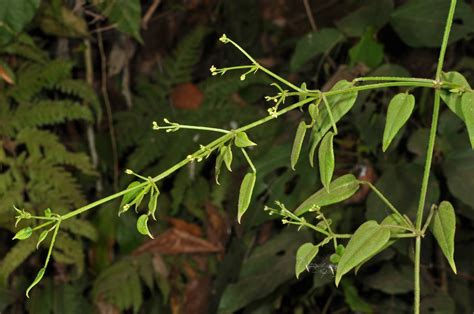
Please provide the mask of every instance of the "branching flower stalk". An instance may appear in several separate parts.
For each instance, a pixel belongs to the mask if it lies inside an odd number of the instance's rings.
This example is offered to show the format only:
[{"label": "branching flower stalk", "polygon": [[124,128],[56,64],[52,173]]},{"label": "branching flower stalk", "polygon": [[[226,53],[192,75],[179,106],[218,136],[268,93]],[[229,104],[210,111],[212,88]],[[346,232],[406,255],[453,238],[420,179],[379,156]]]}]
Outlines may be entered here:
[{"label": "branching flower stalk", "polygon": [[[331,262],[338,265],[335,280],[337,286],[343,276],[353,269],[358,270],[364,263],[399,239],[415,237],[414,313],[420,313],[420,264],[421,240],[430,228],[454,271],[455,267],[453,258],[455,219],[453,224],[454,210],[449,202],[444,201],[439,206],[433,205],[423,225],[423,212],[425,205],[441,101],[441,96],[453,112],[452,101],[462,101],[462,107],[474,105],[465,101],[463,96],[474,93],[460,73],[454,72],[444,75],[442,71],[444,58],[457,1],[452,0],[441,48],[435,79],[403,77],[359,77],[350,82],[340,80],[329,92],[307,89],[304,82],[300,88],[261,65],[240,46],[225,35],[220,38],[221,43],[232,45],[250,60],[250,64],[224,68],[210,67],[211,76],[223,75],[230,71],[243,71],[239,79],[245,80],[247,76],[261,71],[276,80],[272,85],[279,91],[274,95],[264,97],[274,105],[268,109],[268,115],[249,124],[233,130],[182,124],[164,119],[165,126],[153,121],[153,129],[158,131],[175,132],[181,130],[195,130],[224,134],[206,145],[200,145],[199,149],[171,167],[154,177],[146,177],[129,170],[125,172],[137,178],[126,189],[62,215],[54,214],[48,209],[43,216],[32,215],[25,210],[15,209],[18,214],[16,224],[23,220],[31,220],[43,223],[22,228],[13,239],[23,240],[40,231],[38,244],[46,238],[50,231],[54,231],[45,264],[27,291],[27,297],[29,292],[41,279],[47,267],[58,231],[62,222],[115,199],[122,197],[118,215],[126,212],[133,206],[136,212],[142,211],[141,203],[148,197],[147,211],[141,213],[137,221],[137,230],[142,234],[153,237],[148,228],[149,217],[155,220],[159,191],[157,183],[191,162],[201,162],[216,152],[216,183],[223,163],[230,172],[234,148],[238,149],[247,162],[251,171],[246,174],[241,184],[237,214],[239,222],[249,206],[258,171],[247,151],[249,147],[257,145],[249,137],[246,132],[297,109],[307,113],[310,119],[310,123],[302,119],[297,130],[291,156],[291,167],[295,169],[307,131],[311,131],[310,162],[312,166],[315,151],[319,145],[318,159],[323,188],[312,195],[294,210],[288,210],[283,203],[277,202],[278,209],[264,207],[269,214],[281,216],[283,223],[313,230],[324,238],[317,244],[305,243],[297,251],[295,271],[297,276],[306,270],[321,246],[333,241],[335,253],[331,256]],[[338,134],[337,123],[354,105],[358,92],[393,87],[429,88],[434,90],[434,109],[417,214],[415,223],[398,209],[370,182],[360,181],[351,174],[344,175],[333,180],[334,160],[333,140]],[[363,185],[368,185],[374,193],[393,212],[380,223],[370,220],[364,223],[352,234],[339,234],[334,231],[331,220],[324,215],[323,207],[341,202],[351,197]],[[414,106],[414,97],[405,92],[395,96],[389,104],[386,127],[384,133],[384,151],[411,114]],[[452,236],[447,240],[439,230],[439,225],[448,226]],[[406,119],[391,115],[391,108],[404,112]],[[309,222],[309,218],[318,220],[317,225]],[[345,246],[338,242],[350,239]],[[293,103],[281,109],[288,101]],[[464,122],[474,121],[474,117]]]}]

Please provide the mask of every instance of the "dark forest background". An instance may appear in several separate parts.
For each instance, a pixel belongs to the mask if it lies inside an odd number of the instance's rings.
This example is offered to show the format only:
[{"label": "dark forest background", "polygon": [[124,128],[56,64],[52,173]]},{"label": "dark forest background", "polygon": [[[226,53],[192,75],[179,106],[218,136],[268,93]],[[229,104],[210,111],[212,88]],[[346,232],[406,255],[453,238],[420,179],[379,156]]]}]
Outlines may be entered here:
[{"label": "dark forest background", "polygon": [[[265,66],[299,86],[303,81],[312,89],[327,90],[340,79],[351,80],[359,76],[398,76],[433,77],[449,4],[447,0],[83,0],[0,0],[0,313],[353,313],[399,313],[412,312],[412,243],[404,240],[378,255],[355,275],[346,276],[338,290],[334,284],[330,252],[320,252],[309,270],[297,280],[295,276],[295,252],[302,243],[313,241],[316,234],[285,225],[262,209],[278,199],[292,209],[321,187],[317,167],[311,168],[304,153],[295,171],[290,169],[290,152],[300,113],[296,111],[249,132],[259,145],[251,152],[259,173],[251,205],[240,225],[236,221],[238,188],[247,168],[245,160],[236,158],[232,173],[222,171],[219,186],[214,181],[214,156],[205,162],[191,164],[159,184],[158,221],[149,226],[156,239],[140,236],[135,227],[137,216],[131,213],[117,217],[120,200],[113,201],[71,220],[59,234],[50,266],[41,282],[26,299],[25,291],[43,262],[48,242],[36,249],[37,236],[22,242],[11,241],[16,230],[13,205],[41,214],[48,207],[61,214],[125,188],[133,179],[123,173],[127,168],[145,176],[155,176],[214,138],[214,134],[183,130],[172,133],[152,131],[152,122],[167,118],[172,121],[230,129],[267,116],[265,96],[275,94],[269,78],[258,72],[241,82],[239,73],[211,77],[210,66],[224,67],[248,63],[238,51],[217,41],[224,32]],[[373,183],[410,217],[416,210],[433,100],[429,90],[415,89],[416,103],[414,115],[385,154],[381,146],[387,104],[399,88],[360,93],[353,111],[341,121],[336,147],[336,175],[351,173]],[[455,258],[459,274],[454,276],[431,235],[423,242],[422,261],[422,308],[425,313],[471,313],[474,308],[473,270],[474,234],[474,155],[461,120],[448,110],[442,110],[427,203],[450,200],[458,213]],[[459,1],[444,69],[459,71],[472,83],[474,74],[474,1]],[[364,188],[348,201],[324,209],[334,229],[351,233],[367,218],[379,220],[388,212],[386,206]]]}]

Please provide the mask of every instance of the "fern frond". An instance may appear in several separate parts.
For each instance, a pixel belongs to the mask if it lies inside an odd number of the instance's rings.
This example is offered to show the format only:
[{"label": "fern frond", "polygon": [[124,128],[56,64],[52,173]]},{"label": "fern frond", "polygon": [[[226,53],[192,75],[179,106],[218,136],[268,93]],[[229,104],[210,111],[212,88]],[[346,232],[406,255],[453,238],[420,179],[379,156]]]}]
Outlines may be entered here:
[{"label": "fern frond", "polygon": [[56,262],[69,265],[74,265],[77,270],[77,275],[79,276],[83,273],[84,269],[84,255],[82,241],[74,239],[71,236],[64,232],[59,232],[57,237],[52,255]]},{"label": "fern frond", "polygon": [[4,257],[0,265],[0,282],[5,285],[6,285],[9,275],[21,264],[25,261],[28,256],[36,250],[37,235],[33,234],[29,239],[17,242]]},{"label": "fern frond", "polygon": [[204,38],[208,33],[209,30],[203,27],[198,27],[181,40],[174,52],[172,57],[165,59],[164,64],[164,71],[166,78],[163,77],[160,81],[163,83],[163,78],[166,82],[165,86],[170,86],[181,83],[192,81],[192,74],[194,65],[198,62],[201,55],[203,43],[202,42]]},{"label": "fern frond", "polygon": [[17,144],[25,144],[29,153],[31,159],[40,159],[51,164],[58,165],[67,165],[72,166],[86,174],[90,175],[94,175],[95,171],[90,161],[89,156],[83,153],[76,153],[67,151],[63,144],[61,144],[58,137],[54,134],[46,130],[32,129],[23,129],[17,136]]},{"label": "fern frond", "polygon": [[77,235],[88,239],[95,242],[98,238],[98,234],[97,230],[93,224],[86,220],[76,219],[77,218],[73,218],[63,222],[61,226],[63,229],[68,231],[75,235]]},{"label": "fern frond", "polygon": [[143,303],[142,292],[139,275],[135,263],[130,259],[125,259],[117,262],[106,269],[97,277],[93,285],[92,294],[95,300],[100,300],[102,299],[118,307],[122,311],[132,308],[136,314]]},{"label": "fern frond", "polygon": [[58,101],[52,100],[48,100],[46,101],[40,101],[36,103],[23,104],[18,107],[13,118],[14,126],[18,129],[38,127],[63,123],[67,121],[80,120],[85,120],[90,122],[93,120],[91,110],[85,106],[73,101],[65,100]]},{"label": "fern frond", "polygon": [[75,177],[69,172],[62,167],[52,164],[45,160],[34,160],[27,168],[30,176],[30,180],[27,184],[28,194],[30,198],[30,202],[41,208],[51,207],[61,214],[60,210],[65,211],[69,208],[79,207],[85,204],[85,198]]},{"label": "fern frond", "polygon": [[83,80],[66,79],[56,83],[52,88],[59,91],[67,95],[71,95],[80,99],[90,105],[94,112],[96,116],[96,120],[100,121],[102,114],[102,110],[99,99],[96,94],[93,88]]},{"label": "fern frond", "polygon": [[17,84],[10,88],[7,94],[20,103],[24,103],[28,102],[44,88],[51,88],[60,81],[70,77],[72,68],[72,63],[62,59],[58,59],[44,64],[28,64],[19,70],[17,74]]},{"label": "fern frond", "polygon": [[6,171],[8,172],[2,173],[0,175],[0,195],[1,195],[7,191],[12,184],[13,182],[13,178],[10,171]]},{"label": "fern frond", "polygon": [[46,63],[47,59],[47,55],[44,50],[43,50],[36,45],[33,40],[29,35],[23,33],[16,37],[14,42],[8,44],[3,50],[4,53],[21,57],[27,60],[33,61],[39,63]]}]

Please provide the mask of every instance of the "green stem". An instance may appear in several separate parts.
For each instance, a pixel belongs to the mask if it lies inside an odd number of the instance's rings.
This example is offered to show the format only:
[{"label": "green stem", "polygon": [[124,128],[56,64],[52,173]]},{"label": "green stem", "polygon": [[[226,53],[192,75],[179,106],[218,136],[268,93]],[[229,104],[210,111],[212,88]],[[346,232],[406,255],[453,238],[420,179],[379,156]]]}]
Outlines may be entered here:
[{"label": "green stem", "polygon": [[332,125],[334,132],[337,136],[338,132],[335,121],[333,117],[332,111],[325,95],[323,93],[322,95],[322,99],[325,105],[327,112],[328,110],[328,115],[330,119],[330,121]]},{"label": "green stem", "polygon": [[[440,108],[440,90],[436,89],[435,91],[433,113],[430,132],[425,164],[420,195],[419,203],[416,220],[416,230],[421,231],[421,227],[429,180],[433,155]],[[452,24],[456,5],[456,0],[451,0],[451,2],[446,24],[439,56],[436,74],[436,81],[440,81],[444,63],[444,59],[447,47]],[[414,314],[420,314],[420,267],[421,245],[421,236],[418,231],[418,236],[416,237],[414,275]]]},{"label": "green stem", "polygon": [[438,60],[438,62],[436,74],[436,80],[440,81],[441,80],[441,76],[444,63],[445,55],[448,43],[452,25],[455,11],[456,5],[457,0],[451,0],[451,3],[449,11],[445,28],[442,43]]},{"label": "green stem", "polygon": [[[135,187],[118,192],[72,211],[62,216],[62,220],[66,220],[112,200],[122,196],[127,193],[137,189],[141,188],[147,184],[146,181]],[[279,110],[274,116],[267,116],[254,122],[233,131],[235,132],[240,132],[249,130],[265,123],[287,113],[288,112],[301,107],[317,99],[316,97],[310,97]],[[406,86],[408,82],[391,82],[389,83],[385,83],[371,84],[363,86],[354,87],[342,90],[329,91],[324,93],[316,93],[312,95],[319,97],[330,96],[364,90],[369,90],[379,88]],[[170,175],[190,162],[189,158],[186,158],[160,174],[154,177],[152,181],[156,182]],[[223,136],[210,143],[207,147],[215,148],[216,145],[231,138],[232,133],[228,133]],[[429,87],[433,88],[434,84],[420,83],[416,86],[423,87]]]},{"label": "green stem", "polygon": [[54,245],[59,229],[61,223],[61,219],[57,219],[56,222],[53,235],[51,241],[48,251],[46,259],[44,264],[44,268],[46,268],[49,262],[52,252]]},{"label": "green stem", "polygon": [[415,314],[419,314],[420,312],[420,267],[421,245],[421,236],[417,236],[415,242],[415,251],[414,272],[414,284],[415,288],[414,293],[414,312]]},{"label": "green stem", "polygon": [[249,165],[254,173],[256,173],[256,169],[253,163],[248,155],[248,154],[244,148],[241,148],[242,153],[244,156]]},{"label": "green stem", "polygon": [[354,83],[358,82],[377,81],[395,81],[414,82],[429,83],[433,83],[432,79],[421,78],[401,77],[360,77],[353,80]]},{"label": "green stem", "polygon": [[434,211],[436,207],[434,204],[431,208],[427,218],[423,227],[421,231],[421,234],[424,235],[427,229],[431,222],[434,212]]},{"label": "green stem", "polygon": [[51,220],[47,222],[39,225],[33,228],[32,227],[32,231],[40,230],[41,229],[48,226],[54,222],[54,220]]},{"label": "green stem", "polygon": [[209,127],[200,126],[186,125],[179,125],[177,126],[160,126],[153,129],[157,130],[161,130],[180,129],[187,129],[205,131],[210,131],[215,132],[222,133],[226,134],[232,132],[224,129]]},{"label": "green stem", "polygon": [[391,211],[401,219],[407,225],[409,230],[413,231],[410,223],[398,210],[372,183],[367,181],[359,180],[359,183],[368,185],[373,192],[388,206]]}]

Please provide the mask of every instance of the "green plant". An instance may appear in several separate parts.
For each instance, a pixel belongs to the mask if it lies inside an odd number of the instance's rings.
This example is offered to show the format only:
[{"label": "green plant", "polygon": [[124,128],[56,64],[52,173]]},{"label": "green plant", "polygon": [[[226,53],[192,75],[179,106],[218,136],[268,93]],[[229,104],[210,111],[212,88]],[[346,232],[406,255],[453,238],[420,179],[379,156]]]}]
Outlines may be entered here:
[{"label": "green plant", "polygon": [[[278,90],[276,96],[267,96],[267,101],[274,102],[267,117],[232,131],[215,128],[184,125],[166,120],[164,126],[154,123],[153,128],[157,130],[176,131],[182,129],[190,129],[216,132],[225,134],[201,148],[171,168],[152,178],[139,175],[130,170],[126,172],[138,178],[143,182],[134,182],[125,190],[60,216],[33,217],[23,211],[19,211],[19,218],[39,218],[49,220],[35,229],[36,230],[54,225],[57,231],[60,223],[108,201],[123,196],[120,213],[127,211],[132,205],[137,209],[149,193],[150,198],[147,212],[141,215],[137,223],[139,233],[151,235],[147,225],[149,217],[155,218],[156,202],[159,192],[156,183],[190,162],[199,162],[217,152],[216,175],[224,163],[231,170],[233,149],[239,151],[248,163],[251,170],[244,178],[241,186],[238,207],[238,217],[239,221],[248,208],[252,197],[257,171],[248,153],[249,147],[256,145],[248,138],[247,131],[274,119],[294,109],[306,109],[311,123],[300,122],[291,156],[291,166],[295,168],[307,130],[311,129],[310,161],[311,165],[318,146],[319,166],[323,188],[304,202],[293,212],[286,209],[284,204],[278,203],[278,209],[267,208],[271,214],[282,215],[284,223],[307,227],[323,235],[324,239],[318,245],[306,244],[297,251],[296,274],[300,274],[316,255],[320,247],[332,242],[335,252],[330,261],[338,265],[336,273],[336,285],[340,282],[342,276],[353,269],[357,269],[369,259],[401,238],[415,238],[415,312],[419,313],[420,287],[420,262],[421,240],[430,226],[451,266],[455,269],[453,258],[455,222],[454,210],[448,202],[442,202],[437,208],[433,207],[423,224],[423,218],[441,98],[446,102],[449,108],[466,122],[468,132],[472,135],[472,91],[467,82],[458,72],[442,73],[445,52],[453,18],[456,1],[452,1],[441,50],[435,79],[392,77],[368,77],[358,78],[351,82],[340,81],[330,91],[308,90],[305,84],[298,87],[263,67],[238,45],[225,36],[221,37],[222,42],[231,43],[251,61],[250,65],[239,66],[219,69],[211,66],[211,74],[218,75],[234,70],[246,70],[239,78],[244,82],[248,76],[260,70],[279,82],[273,84]],[[389,87],[406,87],[410,89],[422,87],[435,89],[435,97],[429,142],[418,210],[415,222],[392,205],[384,195],[369,182],[361,181],[349,174],[332,180],[334,171],[334,137],[338,134],[337,123],[353,106],[360,91]],[[380,223],[370,220],[364,223],[352,234],[337,234],[332,229],[330,220],[325,217],[322,207],[349,199],[362,185],[368,185],[393,212]],[[390,102],[382,148],[386,150],[397,133],[410,116],[414,106],[413,96],[403,93],[398,95]],[[318,224],[312,224],[303,216],[314,211]],[[31,236],[30,228],[17,233],[20,238]],[[298,102],[280,109],[291,98],[299,98]],[[346,247],[341,246],[340,239],[350,239]],[[280,84],[285,85],[289,90],[283,89]],[[366,84],[370,81],[382,83]]]}]

